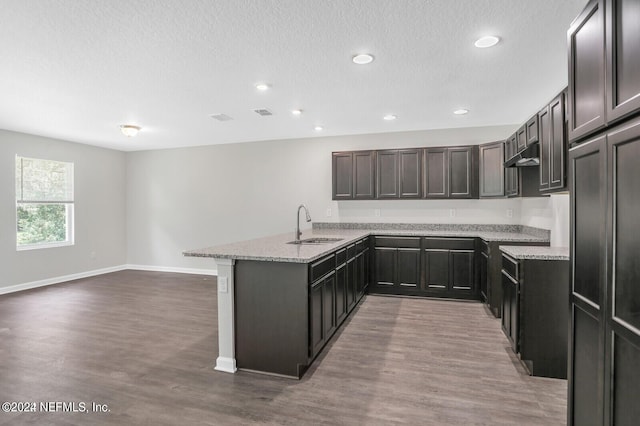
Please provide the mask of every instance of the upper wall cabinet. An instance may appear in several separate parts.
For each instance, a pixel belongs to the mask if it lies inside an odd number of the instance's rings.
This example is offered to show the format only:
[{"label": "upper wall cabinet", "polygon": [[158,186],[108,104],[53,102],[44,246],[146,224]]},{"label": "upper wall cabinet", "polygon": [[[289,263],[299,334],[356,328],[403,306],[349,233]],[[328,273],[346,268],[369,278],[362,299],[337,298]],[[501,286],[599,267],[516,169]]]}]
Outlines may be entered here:
[{"label": "upper wall cabinet", "polygon": [[640,112],[640,25],[640,3],[636,0],[591,0],[583,11],[574,22],[568,32],[569,58],[569,92],[568,96],[569,140],[573,142],[581,139],[608,125],[612,124]]},{"label": "upper wall cabinet", "polygon": [[613,122],[640,110],[640,3],[636,0],[606,0],[606,59],[607,63],[606,84],[606,94],[607,98],[606,111],[607,122]]},{"label": "upper wall cabinet", "polygon": [[539,174],[540,178],[539,190],[542,192],[551,192],[565,189],[566,163],[567,144],[565,134],[565,95],[563,91],[548,105],[538,113],[540,152],[540,163]]},{"label": "upper wall cabinet", "polygon": [[603,127],[606,123],[605,112],[605,89],[604,85],[605,61],[604,49],[605,45],[604,36],[604,0],[591,0],[583,11],[575,20],[568,31],[569,67],[568,107],[569,117],[569,140],[574,141],[586,136]]},{"label": "upper wall cabinet", "polygon": [[389,150],[377,151],[376,170],[377,179],[376,188],[376,198],[380,199],[397,198],[420,198],[422,193],[422,149],[404,149],[400,150]]},{"label": "upper wall cabinet", "polygon": [[505,169],[503,165],[504,161],[504,142],[499,142],[479,145],[479,198],[492,197],[503,197],[505,186]]},{"label": "upper wall cabinet", "polygon": [[[519,175],[517,167],[510,167],[505,170],[505,195],[509,197],[515,197],[519,195]],[[507,140],[505,144],[505,151],[507,160],[517,153],[517,133],[510,136]]]},{"label": "upper wall cabinet", "polygon": [[357,151],[355,152],[334,152],[332,155],[332,199],[337,200],[362,199],[374,199],[375,173],[375,151]]},{"label": "upper wall cabinet", "polygon": [[463,147],[425,148],[425,197],[430,198],[478,198],[478,146],[464,146]]}]

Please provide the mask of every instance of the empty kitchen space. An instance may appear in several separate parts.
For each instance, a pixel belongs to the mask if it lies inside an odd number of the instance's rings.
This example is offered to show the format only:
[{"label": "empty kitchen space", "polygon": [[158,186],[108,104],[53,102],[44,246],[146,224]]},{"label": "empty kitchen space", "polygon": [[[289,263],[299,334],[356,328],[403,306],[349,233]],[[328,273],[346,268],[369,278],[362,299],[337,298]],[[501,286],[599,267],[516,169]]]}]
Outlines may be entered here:
[{"label": "empty kitchen space", "polygon": [[635,426],[640,418],[640,221],[640,60],[640,0],[269,0],[139,0],[99,2],[84,0],[4,0],[0,32],[0,425],[151,424],[155,425],[346,424]]}]

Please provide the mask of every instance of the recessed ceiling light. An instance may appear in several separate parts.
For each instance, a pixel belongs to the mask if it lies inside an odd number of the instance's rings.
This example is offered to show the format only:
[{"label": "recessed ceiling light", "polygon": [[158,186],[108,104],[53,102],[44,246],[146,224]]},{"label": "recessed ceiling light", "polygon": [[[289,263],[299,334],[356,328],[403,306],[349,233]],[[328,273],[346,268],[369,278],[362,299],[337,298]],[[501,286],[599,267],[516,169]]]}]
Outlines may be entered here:
[{"label": "recessed ceiling light", "polygon": [[299,109],[295,109],[291,111],[291,114],[295,116],[300,116],[303,112],[303,110]]},{"label": "recessed ceiling light", "polygon": [[480,38],[473,44],[478,48],[486,48],[491,47],[497,44],[500,40],[500,38],[496,36],[485,36]]},{"label": "recessed ceiling light", "polygon": [[464,115],[468,113],[469,111],[466,109],[459,109],[452,112],[456,115]]},{"label": "recessed ceiling light", "polygon": [[397,119],[397,116],[392,114],[388,114],[384,116],[383,119],[387,121],[392,121]]},{"label": "recessed ceiling light", "polygon": [[315,126],[314,129],[314,130],[318,132],[323,130],[323,127],[318,125],[319,126]]},{"label": "recessed ceiling light", "polygon": [[264,91],[270,89],[271,85],[267,83],[257,83],[255,86],[257,90]]},{"label": "recessed ceiling light", "polygon": [[352,57],[352,61],[356,64],[361,65],[363,65],[371,63],[374,59],[373,55],[369,54],[358,54]]},{"label": "recessed ceiling light", "polygon": [[136,136],[141,129],[141,127],[134,125],[121,125],[120,127],[121,131],[124,135],[128,137],[132,137]]}]

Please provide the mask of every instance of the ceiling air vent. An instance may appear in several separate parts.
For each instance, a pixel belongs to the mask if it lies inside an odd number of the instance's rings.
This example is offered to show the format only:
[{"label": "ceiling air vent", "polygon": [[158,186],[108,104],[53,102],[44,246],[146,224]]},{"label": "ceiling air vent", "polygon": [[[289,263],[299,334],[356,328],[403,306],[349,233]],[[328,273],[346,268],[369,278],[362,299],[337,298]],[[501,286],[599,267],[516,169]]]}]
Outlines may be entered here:
[{"label": "ceiling air vent", "polygon": [[262,116],[269,116],[273,115],[272,112],[267,109],[256,109],[253,111]]},{"label": "ceiling air vent", "polygon": [[217,114],[212,114],[211,117],[212,118],[218,121],[224,122],[225,121],[229,121],[233,120],[233,118],[225,114],[219,113]]}]

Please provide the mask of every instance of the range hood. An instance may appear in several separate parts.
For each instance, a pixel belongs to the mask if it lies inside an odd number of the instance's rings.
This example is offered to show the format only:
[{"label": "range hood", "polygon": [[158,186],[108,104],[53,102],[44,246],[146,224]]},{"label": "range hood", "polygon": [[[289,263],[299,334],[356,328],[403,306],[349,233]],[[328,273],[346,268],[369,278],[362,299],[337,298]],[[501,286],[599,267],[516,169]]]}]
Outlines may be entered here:
[{"label": "range hood", "polygon": [[535,143],[528,146],[523,150],[518,153],[504,163],[504,167],[517,167],[534,166],[538,166],[540,162],[539,157],[539,144]]}]

